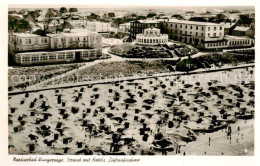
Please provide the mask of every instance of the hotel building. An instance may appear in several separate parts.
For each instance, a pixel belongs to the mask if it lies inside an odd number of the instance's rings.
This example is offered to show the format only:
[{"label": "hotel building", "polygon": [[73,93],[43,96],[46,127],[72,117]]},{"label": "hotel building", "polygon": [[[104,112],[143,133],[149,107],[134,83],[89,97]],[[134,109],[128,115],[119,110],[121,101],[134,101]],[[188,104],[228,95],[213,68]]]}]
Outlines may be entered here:
[{"label": "hotel building", "polygon": [[[212,49],[215,48],[240,47],[250,47],[252,44],[253,40],[247,37],[237,37],[225,36],[224,33],[224,28],[222,24],[211,23],[205,22],[185,21],[185,20],[170,19],[170,20],[162,22],[163,26],[163,32],[168,34],[170,39],[171,39],[185,43],[194,45],[200,48]],[[242,42],[245,41],[247,42]]]},{"label": "hotel building", "polygon": [[74,29],[69,33],[51,34],[47,36],[42,36],[31,34],[9,34],[9,52],[13,54],[15,59],[16,63],[24,65],[39,63],[50,63],[74,61],[87,60],[100,57],[102,56],[102,41],[101,37],[98,33],[85,30],[84,32],[79,32]]}]

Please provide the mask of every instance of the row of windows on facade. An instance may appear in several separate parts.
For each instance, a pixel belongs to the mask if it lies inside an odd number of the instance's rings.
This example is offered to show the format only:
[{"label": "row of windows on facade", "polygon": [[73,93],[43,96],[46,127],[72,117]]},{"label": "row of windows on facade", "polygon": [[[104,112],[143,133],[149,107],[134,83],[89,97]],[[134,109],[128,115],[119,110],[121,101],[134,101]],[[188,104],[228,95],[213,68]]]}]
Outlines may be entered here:
[{"label": "row of windows on facade", "polygon": [[[25,39],[25,44],[32,44],[32,39]],[[41,38],[41,43],[48,43],[48,39],[46,38]],[[36,37],[35,42],[36,43],[38,43],[38,39]],[[20,44],[23,44],[22,39],[20,39]],[[18,39],[17,38],[17,40],[18,40]]]},{"label": "row of windows on facade", "polygon": [[[157,23],[151,24],[145,24],[135,23],[131,23],[132,25],[133,26],[137,27],[138,29],[138,27],[143,28],[155,27],[154,28],[158,27],[158,24]],[[132,27],[132,28],[133,28],[133,27]]]},{"label": "row of windows on facade", "polygon": [[164,43],[168,41],[167,39],[138,39],[138,42],[145,43]]},{"label": "row of windows on facade", "polygon": [[[191,24],[190,26],[187,25],[183,26],[185,25],[179,24],[180,29],[181,28],[184,28],[185,27],[185,29],[188,29],[189,26],[191,28],[189,29],[193,29],[193,27]],[[198,30],[199,28],[199,26],[195,26],[195,29]],[[216,31],[217,29],[217,27],[213,27],[213,30]],[[174,24],[170,24],[170,27],[174,27]],[[178,24],[175,24],[175,28],[178,28]],[[222,30],[222,26],[219,26],[219,30]],[[212,30],[211,29],[211,27],[208,27],[208,31]],[[203,25],[201,28],[202,32],[204,29]],[[168,23],[166,23],[166,27],[168,27]]]},{"label": "row of windows on facade", "polygon": [[[73,53],[59,53],[59,55],[46,55],[48,56],[44,55],[45,56],[41,55],[30,55],[24,56],[22,57],[22,61],[26,62],[31,61],[41,61],[48,60],[65,59],[74,59]],[[88,52],[83,52],[82,56],[85,57],[92,57],[96,55],[96,51],[90,51]]]},{"label": "row of windows on facade", "polygon": [[[217,37],[217,33],[213,33],[213,37]],[[195,36],[199,36],[199,33],[197,32],[196,31]],[[184,35],[188,35],[188,33],[189,32],[185,31]],[[211,37],[211,33],[208,33],[208,37]],[[183,32],[184,31],[180,30],[180,34],[183,34]],[[222,35],[221,31],[219,34],[220,38]],[[204,33],[201,33],[202,38],[204,35]],[[176,31],[175,29],[175,33],[178,33],[177,29]],[[170,32],[172,33],[173,32],[171,28]],[[191,31],[189,35],[192,35],[192,33]]]},{"label": "row of windows on facade", "polygon": [[[244,40],[240,41],[231,41],[230,40],[229,45],[233,46],[236,45],[246,45],[250,44],[250,41],[248,40]],[[222,46],[227,46],[228,42],[224,42],[220,43],[212,43],[206,44],[207,47],[211,47]]]}]

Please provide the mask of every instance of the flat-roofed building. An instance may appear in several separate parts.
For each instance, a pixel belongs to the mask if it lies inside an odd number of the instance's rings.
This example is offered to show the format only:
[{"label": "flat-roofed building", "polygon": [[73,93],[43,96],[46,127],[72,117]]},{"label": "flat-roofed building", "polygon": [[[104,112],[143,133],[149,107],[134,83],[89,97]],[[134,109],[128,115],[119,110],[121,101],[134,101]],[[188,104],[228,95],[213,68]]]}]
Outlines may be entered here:
[{"label": "flat-roofed building", "polygon": [[254,43],[253,44],[254,40],[248,37],[244,36],[238,37],[239,36],[234,36],[226,35],[224,39],[224,41],[220,42],[210,42],[206,43],[204,47],[207,49],[211,49],[224,48],[237,48],[248,47],[252,47]]},{"label": "flat-roofed building", "polygon": [[64,50],[55,50],[41,51],[25,52],[21,52],[16,54],[15,59],[16,63],[23,65],[37,64],[48,63],[70,62],[75,61],[81,61],[93,59],[101,57],[102,55],[99,49],[68,49]]}]

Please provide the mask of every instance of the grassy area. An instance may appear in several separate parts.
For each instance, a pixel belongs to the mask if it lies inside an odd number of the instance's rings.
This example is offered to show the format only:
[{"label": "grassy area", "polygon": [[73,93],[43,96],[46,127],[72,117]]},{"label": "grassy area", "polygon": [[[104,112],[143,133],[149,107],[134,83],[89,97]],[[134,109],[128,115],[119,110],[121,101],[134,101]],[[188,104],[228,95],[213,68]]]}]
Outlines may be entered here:
[{"label": "grassy area", "polygon": [[217,53],[213,53],[209,54],[199,57],[198,56],[199,61],[206,62],[210,64],[213,64],[219,66],[221,62],[221,65],[228,64],[237,65],[243,63],[254,63],[255,59],[255,55],[254,51],[250,51],[251,52],[235,52]]},{"label": "grassy area", "polygon": [[17,67],[8,69],[8,90],[10,91],[17,88],[22,88],[38,83],[42,80],[45,80],[50,78],[67,72],[80,67],[81,66],[85,65],[83,64],[75,63],[73,64],[65,64],[41,66],[27,67]]},{"label": "grassy area", "polygon": [[[77,76],[75,74],[74,77],[74,81],[76,76],[78,82],[87,81],[92,81],[102,79],[117,78],[121,77],[126,77],[130,76],[147,74],[147,75],[151,74],[162,73],[170,72],[169,65],[170,64],[176,62],[174,61],[170,61],[155,60],[151,61],[131,61],[109,62],[110,63],[103,62],[98,64],[81,70],[77,72]],[[69,81],[71,82],[72,80],[68,80],[72,78],[73,77],[69,76],[68,75],[68,79],[64,78],[62,82],[66,83]],[[57,80],[53,83],[60,83],[61,80]]]},{"label": "grassy area", "polygon": [[132,44],[126,43],[117,45],[111,47],[110,52],[117,55],[122,55],[127,54],[127,52],[131,49],[136,47],[137,46]]},{"label": "grassy area", "polygon": [[125,44],[118,45],[111,47],[110,52],[110,53],[115,54],[122,57],[131,58],[168,58],[173,57],[167,51],[167,49],[166,49],[161,46],[148,46],[134,45],[127,43],[123,43]]},{"label": "grassy area", "polygon": [[195,58],[193,58],[185,59],[179,62],[176,67],[176,70],[181,71],[190,71],[195,70],[199,68],[208,68],[212,65],[214,65],[220,67],[227,64],[230,65],[236,65],[248,63],[254,63],[255,58],[255,54],[254,50],[247,50],[245,51],[234,51],[222,53],[212,53],[208,54]]}]

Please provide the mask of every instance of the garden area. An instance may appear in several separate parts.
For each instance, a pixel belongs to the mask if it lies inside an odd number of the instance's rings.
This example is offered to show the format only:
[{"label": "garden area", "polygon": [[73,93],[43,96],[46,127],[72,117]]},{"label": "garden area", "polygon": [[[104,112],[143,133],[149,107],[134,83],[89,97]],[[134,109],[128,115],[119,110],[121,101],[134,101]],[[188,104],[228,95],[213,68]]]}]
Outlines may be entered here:
[{"label": "garden area", "polygon": [[110,52],[110,53],[115,54],[122,57],[129,58],[172,58],[173,56],[167,49],[161,46],[146,46],[127,44],[129,43],[125,44],[118,45],[111,47]]},{"label": "garden area", "polygon": [[253,63],[255,62],[255,51],[253,50],[244,50],[242,51],[233,51],[222,53],[213,53],[207,54],[203,56],[198,57],[199,60],[203,62],[206,62],[210,64],[213,64],[220,67],[223,65],[227,64],[236,65],[242,64]]},{"label": "garden area", "polygon": [[181,57],[188,56],[195,54],[199,52],[199,50],[189,45],[179,43],[175,43],[172,45],[167,45],[168,49],[173,50],[174,50],[177,55],[177,56]]}]

